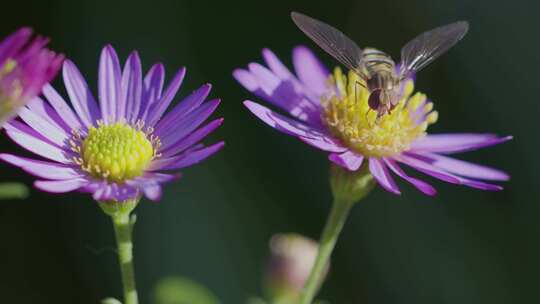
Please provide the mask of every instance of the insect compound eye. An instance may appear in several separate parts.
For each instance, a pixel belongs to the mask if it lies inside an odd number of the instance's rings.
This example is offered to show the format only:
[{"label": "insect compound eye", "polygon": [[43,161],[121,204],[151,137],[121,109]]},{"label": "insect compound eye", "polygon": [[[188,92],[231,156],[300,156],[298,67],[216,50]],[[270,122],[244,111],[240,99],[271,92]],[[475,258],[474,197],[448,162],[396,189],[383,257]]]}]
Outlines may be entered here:
[{"label": "insect compound eye", "polygon": [[380,104],[381,90],[379,89],[377,90],[372,91],[369,97],[368,102],[369,107],[373,110],[378,110]]}]

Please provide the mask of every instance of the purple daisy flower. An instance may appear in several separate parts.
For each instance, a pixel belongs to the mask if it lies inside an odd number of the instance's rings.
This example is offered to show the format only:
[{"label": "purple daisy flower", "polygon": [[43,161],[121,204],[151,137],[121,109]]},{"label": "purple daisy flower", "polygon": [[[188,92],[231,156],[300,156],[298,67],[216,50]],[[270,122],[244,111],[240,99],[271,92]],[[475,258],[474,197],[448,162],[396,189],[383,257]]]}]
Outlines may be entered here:
[{"label": "purple daisy flower", "polygon": [[0,158],[42,179],[35,182],[36,188],[55,193],[61,193],[75,190],[92,193],[95,200],[120,202],[137,198],[143,195],[152,200],[159,200],[161,193],[161,184],[173,180],[180,175],[168,173],[168,171],[181,169],[199,162],[220,150],[225,145],[222,141],[207,147],[198,142],[222,124],[222,117],[198,128],[217,108],[220,101],[216,99],[205,102],[212,86],[207,83],[192,93],[170,111],[165,113],[180,87],[185,75],[185,68],[180,68],[169,84],[164,90],[164,66],[160,63],[153,65],[147,74],[143,76],[140,59],[136,51],[132,52],[122,70],[116,53],[112,46],[107,46],[102,50],[99,66],[98,89],[98,103],[94,98],[87,83],[73,62],[66,60],[63,65],[63,80],[73,108],[68,105],[52,86],[46,85],[42,90],[47,102],[39,98],[34,99],[18,113],[20,120],[13,120],[5,125],[5,129],[8,136],[25,149],[46,159],[47,161],[0,153]]},{"label": "purple daisy flower", "polygon": [[43,86],[54,78],[60,67],[64,57],[63,55],[59,55],[45,48],[45,45],[49,42],[47,38],[39,36],[32,39],[32,30],[29,28],[21,28],[4,39],[0,44],[0,127],[5,122],[15,115],[18,108],[40,93]]},{"label": "purple daisy flower", "polygon": [[512,136],[502,137],[492,134],[459,133],[427,135],[427,127],[436,122],[438,115],[432,104],[423,93],[414,93],[414,79],[404,81],[401,100],[392,113],[377,120],[377,113],[368,107],[369,92],[361,86],[356,86],[354,82],[363,81],[351,72],[345,76],[338,67],[331,74],[307,47],[298,47],[293,50],[294,75],[268,48],[262,52],[266,67],[258,63],[250,63],[247,69],[237,69],[232,73],[238,82],[252,93],[288,113],[290,117],[281,115],[257,103],[248,100],[243,103],[255,115],[273,128],[295,137],[316,148],[328,152],[330,161],[351,171],[357,171],[365,162],[375,180],[385,189],[395,194],[401,194],[390,171],[405,180],[427,195],[436,195],[436,190],[430,184],[406,174],[399,165],[403,164],[442,181],[485,190],[502,190],[501,186],[484,181],[507,181],[509,176],[501,171],[456,159],[447,155],[477,149],[498,144],[510,140]]}]

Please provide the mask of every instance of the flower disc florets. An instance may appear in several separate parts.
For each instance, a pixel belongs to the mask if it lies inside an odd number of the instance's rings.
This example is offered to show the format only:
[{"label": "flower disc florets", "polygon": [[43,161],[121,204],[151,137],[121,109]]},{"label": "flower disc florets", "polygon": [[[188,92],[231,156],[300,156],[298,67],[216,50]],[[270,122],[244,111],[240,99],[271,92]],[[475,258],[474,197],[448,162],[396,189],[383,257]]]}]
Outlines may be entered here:
[{"label": "flower disc florets", "polygon": [[80,159],[78,159],[82,168],[93,176],[97,178],[107,179],[108,181],[121,183],[127,180],[141,175],[151,162],[155,155],[156,145],[159,144],[159,140],[147,132],[145,133],[140,126],[133,127],[128,124],[120,122],[106,125],[101,123],[97,127],[90,127],[87,135],[79,146],[75,144],[75,148],[80,154]]},{"label": "flower disc florets", "polygon": [[377,112],[370,109],[368,103],[369,91],[356,82],[366,85],[355,73],[350,72],[348,76],[343,75],[341,69],[337,68],[329,79],[329,83],[336,88],[336,93],[329,96],[324,96],[321,101],[324,109],[322,116],[323,121],[334,135],[344,142],[348,147],[360,154],[369,157],[382,157],[396,155],[408,149],[413,141],[425,135],[428,125],[435,123],[438,116],[437,111],[432,111],[434,105],[429,102],[424,94],[418,93],[411,95],[414,89],[414,84],[412,80],[404,80],[401,97],[397,105],[392,112],[377,119]]},{"label": "flower disc florets", "polygon": [[14,79],[11,81],[1,81],[11,74],[17,66],[17,62],[9,58],[4,64],[0,66],[0,82],[3,86],[0,86],[0,101],[2,101],[0,104],[0,112],[4,113],[8,113],[14,110],[16,107],[17,102],[20,98],[23,92],[22,84],[19,79]]}]

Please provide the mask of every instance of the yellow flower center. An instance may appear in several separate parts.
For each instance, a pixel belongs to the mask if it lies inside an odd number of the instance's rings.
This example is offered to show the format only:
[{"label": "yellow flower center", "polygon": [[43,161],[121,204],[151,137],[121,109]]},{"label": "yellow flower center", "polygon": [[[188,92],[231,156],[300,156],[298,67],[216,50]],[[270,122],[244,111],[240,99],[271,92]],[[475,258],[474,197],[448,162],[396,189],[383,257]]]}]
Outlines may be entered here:
[{"label": "yellow flower center", "polygon": [[[142,175],[155,156],[160,143],[158,138],[151,135],[151,131],[143,132],[141,122],[134,127],[121,122],[106,125],[100,122],[97,127],[90,127],[87,135],[83,141],[81,136],[78,132],[74,132],[74,138],[71,142],[72,149],[80,154],[80,158],[74,159],[83,169],[96,178],[105,179],[111,182],[115,182],[122,183],[129,179]],[[75,143],[79,139],[80,144]]]},{"label": "yellow flower center", "polygon": [[[12,117],[16,113],[14,113],[17,106],[20,106],[21,101],[21,97],[23,93],[23,87],[20,80],[18,78],[14,78],[9,82],[3,82],[0,87],[0,126],[5,121]],[[7,59],[4,64],[0,66],[0,83],[3,78],[7,76],[15,70],[17,66],[17,62],[11,59]]]},{"label": "yellow flower center", "polygon": [[0,69],[0,78],[1,78],[10,73],[17,67],[17,63],[15,60],[11,59],[7,59],[4,64]]},{"label": "yellow flower center", "polygon": [[[336,68],[333,74],[329,79],[329,84],[335,88],[335,92],[328,96],[324,96],[321,101],[324,110],[322,116],[323,121],[333,134],[351,149],[367,157],[382,157],[396,155],[408,149],[414,140],[425,135],[428,125],[435,123],[439,114],[433,110],[433,104],[427,101],[426,95],[418,92],[413,94],[414,82],[410,79],[404,81],[403,90],[398,104],[391,112],[377,120],[377,112],[370,109],[368,104],[369,92],[365,87],[365,82],[354,73],[350,71],[348,77],[343,74],[340,68]],[[355,83],[360,82],[363,86]]]},{"label": "yellow flower center", "polygon": [[[4,84],[4,87],[0,87],[0,97],[3,103],[16,99],[22,95],[22,86],[19,79],[15,78],[12,82],[8,84]],[[0,65],[0,81],[15,70],[17,66],[17,62],[12,59],[7,59],[1,67]]]}]

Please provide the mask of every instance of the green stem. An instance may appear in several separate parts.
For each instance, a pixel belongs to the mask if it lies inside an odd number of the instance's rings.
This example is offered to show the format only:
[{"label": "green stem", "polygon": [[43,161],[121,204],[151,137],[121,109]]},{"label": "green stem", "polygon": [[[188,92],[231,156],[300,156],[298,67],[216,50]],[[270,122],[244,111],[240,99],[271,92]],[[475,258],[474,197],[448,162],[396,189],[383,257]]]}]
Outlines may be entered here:
[{"label": "green stem", "polygon": [[120,212],[110,216],[113,222],[117,244],[118,250],[118,256],[122,278],[124,297],[124,304],[138,304],[138,297],[135,282],[133,260],[133,245],[131,237],[132,233],[132,221],[131,223],[129,212],[126,213]]},{"label": "green stem", "polygon": [[310,304],[312,303],[321,284],[324,276],[326,265],[328,265],[330,257],[335,247],[338,238],[348,216],[349,212],[354,204],[341,200],[336,199],[334,203],[321,237],[320,241],[318,254],[308,279],[301,294],[300,300],[300,304]]}]

